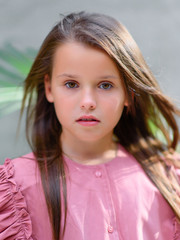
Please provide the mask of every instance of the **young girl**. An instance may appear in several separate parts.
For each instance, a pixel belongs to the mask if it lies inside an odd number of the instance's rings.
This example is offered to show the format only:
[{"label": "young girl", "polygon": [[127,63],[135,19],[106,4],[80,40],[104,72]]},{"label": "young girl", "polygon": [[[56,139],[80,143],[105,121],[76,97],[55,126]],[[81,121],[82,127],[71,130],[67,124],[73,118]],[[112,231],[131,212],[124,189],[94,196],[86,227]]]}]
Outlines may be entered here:
[{"label": "young girl", "polygon": [[[171,102],[161,91],[153,75],[146,64],[138,47],[124,26],[112,18],[101,14],[89,14],[82,12],[65,16],[50,32],[43,43],[28,76],[25,81],[25,89],[21,115],[27,102],[27,135],[33,153],[13,160],[7,159],[4,165],[0,167],[0,239],[15,240],[23,239],[34,240],[71,240],[151,240],[155,239],[166,240],[180,239],[180,187],[178,178],[180,165],[180,157],[175,151],[179,137],[179,131],[175,118],[175,114],[180,114],[176,108]],[[157,132],[162,134],[163,138],[157,139]]]}]

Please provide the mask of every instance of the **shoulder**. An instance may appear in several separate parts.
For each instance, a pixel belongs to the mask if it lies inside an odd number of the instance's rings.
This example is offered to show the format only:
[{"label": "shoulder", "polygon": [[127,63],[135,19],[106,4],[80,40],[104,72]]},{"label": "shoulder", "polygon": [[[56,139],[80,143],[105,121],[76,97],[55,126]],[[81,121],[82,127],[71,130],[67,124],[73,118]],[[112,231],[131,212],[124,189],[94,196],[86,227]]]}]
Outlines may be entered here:
[{"label": "shoulder", "polygon": [[29,187],[31,185],[32,185],[36,184],[37,180],[38,182],[39,176],[38,166],[35,157],[33,153],[29,153],[29,154],[13,159],[6,159],[4,165],[0,167],[0,169],[4,169],[4,170],[7,174],[9,176],[13,177],[14,181],[21,187],[21,191],[22,190]]},{"label": "shoulder", "polygon": [[21,173],[31,170],[35,169],[36,165],[37,165],[36,160],[36,159],[33,153],[29,153],[29,154],[24,155],[20,157],[13,159],[6,159],[5,163],[11,161],[11,162],[14,166],[14,167],[17,171],[20,170],[21,170]]},{"label": "shoulder", "polygon": [[17,182],[22,186],[28,184],[28,185],[33,184],[35,184],[36,181],[38,181],[39,177],[38,165],[35,157],[33,153],[29,153],[29,154],[23,156],[15,159],[9,160],[6,161],[11,161],[12,164],[14,169],[14,177]]}]

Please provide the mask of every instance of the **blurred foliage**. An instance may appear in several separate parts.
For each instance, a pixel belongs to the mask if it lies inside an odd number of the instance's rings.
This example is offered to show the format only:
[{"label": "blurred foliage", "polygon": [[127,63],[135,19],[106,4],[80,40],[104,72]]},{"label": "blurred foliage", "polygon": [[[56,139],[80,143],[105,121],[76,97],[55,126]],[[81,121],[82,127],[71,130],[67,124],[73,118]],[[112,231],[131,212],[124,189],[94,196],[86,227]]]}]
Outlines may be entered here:
[{"label": "blurred foliage", "polygon": [[[166,139],[164,135],[160,129],[149,119],[148,123],[151,130],[154,136],[158,139],[165,144],[167,144]],[[180,151],[180,143],[179,145],[178,143],[176,151],[177,150],[179,153]],[[171,137],[172,139],[172,130],[169,129]]]},{"label": "blurred foliage", "polygon": [[14,46],[9,43],[1,48],[0,49],[0,117],[20,109],[21,105],[21,102],[23,94],[23,82],[29,71],[37,52],[33,49],[27,49],[24,51],[16,49]]}]

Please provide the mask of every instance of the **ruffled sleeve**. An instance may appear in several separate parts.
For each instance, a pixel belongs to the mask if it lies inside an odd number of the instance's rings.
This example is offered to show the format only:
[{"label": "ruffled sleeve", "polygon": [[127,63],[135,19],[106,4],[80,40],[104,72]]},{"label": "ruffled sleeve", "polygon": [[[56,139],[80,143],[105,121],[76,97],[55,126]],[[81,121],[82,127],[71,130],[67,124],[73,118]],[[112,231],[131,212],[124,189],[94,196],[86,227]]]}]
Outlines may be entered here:
[{"label": "ruffled sleeve", "polygon": [[13,178],[14,174],[14,167],[12,162],[10,159],[6,159],[4,166],[0,166],[0,240],[33,240],[32,235],[32,226],[30,216],[27,210],[27,206],[24,197],[21,192],[19,187]]}]

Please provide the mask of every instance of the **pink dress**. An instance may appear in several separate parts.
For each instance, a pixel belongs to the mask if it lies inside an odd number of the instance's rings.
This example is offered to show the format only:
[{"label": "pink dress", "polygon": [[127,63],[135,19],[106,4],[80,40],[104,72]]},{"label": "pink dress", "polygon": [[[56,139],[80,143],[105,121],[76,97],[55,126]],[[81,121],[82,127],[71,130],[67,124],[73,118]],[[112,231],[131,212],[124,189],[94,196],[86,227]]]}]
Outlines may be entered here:
[{"label": "pink dress", "polygon": [[[74,162],[66,157],[64,159],[68,167],[67,179],[68,201],[68,209],[66,230],[64,240],[166,240],[180,240],[180,226],[176,220],[173,212],[160,193],[148,178],[136,160],[119,145],[117,157],[107,163],[91,166],[84,165]],[[0,167],[0,240],[51,240],[52,238],[50,223],[41,184],[39,172],[36,162],[32,153],[23,157],[12,160],[7,159],[4,165]]]}]

